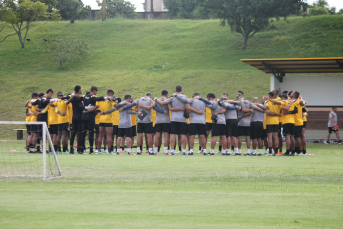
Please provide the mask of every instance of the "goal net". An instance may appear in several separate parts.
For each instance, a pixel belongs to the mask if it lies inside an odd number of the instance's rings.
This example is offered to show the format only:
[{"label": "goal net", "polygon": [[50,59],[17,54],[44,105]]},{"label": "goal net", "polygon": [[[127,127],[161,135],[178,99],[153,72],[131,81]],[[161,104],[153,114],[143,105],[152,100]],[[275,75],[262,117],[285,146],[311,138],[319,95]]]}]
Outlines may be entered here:
[{"label": "goal net", "polygon": [[24,122],[4,121],[0,121],[0,177],[42,177],[43,180],[62,177],[61,170],[57,158],[49,133],[46,123],[42,122]]}]

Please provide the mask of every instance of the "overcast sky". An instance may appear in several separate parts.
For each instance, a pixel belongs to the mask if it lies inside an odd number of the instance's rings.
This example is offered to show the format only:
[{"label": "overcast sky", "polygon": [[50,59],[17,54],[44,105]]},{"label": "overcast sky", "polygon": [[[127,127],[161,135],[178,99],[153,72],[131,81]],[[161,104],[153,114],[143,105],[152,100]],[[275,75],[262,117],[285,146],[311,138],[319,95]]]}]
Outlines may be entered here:
[{"label": "overcast sky", "polygon": [[[343,0],[327,0],[327,3],[328,1],[330,7],[335,6],[337,10],[338,12],[338,10],[343,8]],[[143,11],[143,7],[142,3],[146,2],[143,0],[128,0],[136,6],[136,10],[137,12],[141,12]],[[97,5],[96,0],[82,0],[85,5],[90,5],[92,9],[99,9],[101,8]],[[318,0],[307,0],[307,3],[311,4]],[[186,1],[188,0],[184,0]]]}]

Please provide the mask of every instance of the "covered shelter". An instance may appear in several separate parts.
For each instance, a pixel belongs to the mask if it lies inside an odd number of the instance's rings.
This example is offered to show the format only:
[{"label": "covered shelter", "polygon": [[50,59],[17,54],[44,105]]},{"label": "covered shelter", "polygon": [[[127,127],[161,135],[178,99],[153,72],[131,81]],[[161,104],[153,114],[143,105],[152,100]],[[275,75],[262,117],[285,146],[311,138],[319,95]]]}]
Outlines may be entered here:
[{"label": "covered shelter", "polygon": [[[306,101],[309,110],[308,123],[308,129],[317,130],[327,130],[328,114],[332,106],[343,108],[343,57],[331,57],[329,58],[286,58],[264,59],[242,59],[240,60],[268,74],[272,74],[270,80],[270,90],[277,89],[281,92],[286,90],[288,91],[293,90],[299,91],[301,95]],[[343,127],[343,113],[342,109],[339,109],[338,116],[339,120],[338,125]]]}]

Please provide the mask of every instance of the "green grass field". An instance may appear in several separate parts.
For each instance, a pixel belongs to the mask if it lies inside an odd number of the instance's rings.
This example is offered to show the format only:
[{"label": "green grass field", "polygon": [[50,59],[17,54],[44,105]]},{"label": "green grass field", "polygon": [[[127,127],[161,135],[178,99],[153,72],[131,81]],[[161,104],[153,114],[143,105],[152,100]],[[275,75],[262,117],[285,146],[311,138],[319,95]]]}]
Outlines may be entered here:
[{"label": "green grass field", "polygon": [[[57,155],[64,175],[62,178],[50,180],[45,182],[40,178],[0,178],[0,228],[162,228],[342,228],[343,180],[343,146],[331,145],[308,144],[307,151],[316,155],[311,157],[261,157],[207,156],[197,154],[193,156],[183,156],[179,154],[175,156],[124,155]],[[7,142],[0,155],[0,165],[4,158],[3,154],[8,154],[7,150],[14,147]],[[17,154],[29,155],[18,150]]]},{"label": "green grass field", "polygon": [[[251,99],[255,96],[260,97],[268,92],[270,75],[265,74],[241,62],[241,58],[324,57],[341,56],[343,52],[343,47],[340,43],[343,32],[343,15],[304,18],[300,17],[289,17],[288,22],[282,21],[274,23],[266,30],[257,34],[249,40],[247,50],[241,50],[242,38],[240,34],[230,32],[229,27],[221,27],[219,20],[134,20],[78,21],[74,24],[65,21],[44,23],[37,22],[33,23],[28,35],[31,40],[27,42],[25,48],[21,50],[18,38],[13,36],[0,45],[0,89],[2,93],[0,100],[0,112],[2,120],[24,120],[25,114],[23,107],[32,92],[42,92],[51,87],[56,91],[70,93],[75,85],[80,84],[86,92],[93,85],[98,86],[101,90],[98,94],[103,95],[108,88],[112,88],[118,97],[130,92],[135,98],[149,92],[157,96],[163,88],[173,92],[176,84],[180,83],[184,84],[184,93],[190,97],[195,91],[204,94],[211,92],[218,94],[226,92],[233,98],[237,90],[244,90],[246,99]],[[78,39],[84,39],[91,48],[89,56],[85,57],[78,63],[68,66],[63,70],[59,69],[59,63],[52,63],[47,59],[46,50],[46,43],[43,39],[53,39],[59,36],[71,35]],[[0,37],[11,32],[8,28],[0,33]],[[159,68],[168,62],[166,69]]]}]

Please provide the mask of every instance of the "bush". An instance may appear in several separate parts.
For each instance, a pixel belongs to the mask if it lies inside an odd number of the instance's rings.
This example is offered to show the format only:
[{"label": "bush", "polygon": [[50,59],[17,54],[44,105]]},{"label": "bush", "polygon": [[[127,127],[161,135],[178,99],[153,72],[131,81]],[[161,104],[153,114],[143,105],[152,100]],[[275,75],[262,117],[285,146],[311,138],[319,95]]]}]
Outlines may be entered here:
[{"label": "bush", "polygon": [[326,15],[330,12],[327,11],[329,10],[323,7],[316,7],[314,8],[310,8],[310,15],[314,16],[317,15]]}]

